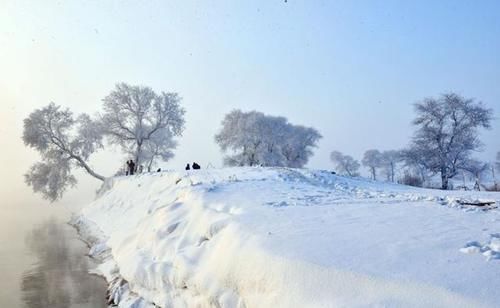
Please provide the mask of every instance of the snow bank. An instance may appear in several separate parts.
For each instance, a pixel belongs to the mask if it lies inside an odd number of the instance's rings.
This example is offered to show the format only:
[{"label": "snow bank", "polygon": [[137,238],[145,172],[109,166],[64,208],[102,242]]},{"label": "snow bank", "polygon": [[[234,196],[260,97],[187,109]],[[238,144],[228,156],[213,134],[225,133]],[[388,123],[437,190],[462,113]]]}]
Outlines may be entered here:
[{"label": "snow bank", "polygon": [[[146,307],[155,305],[163,307],[287,307],[400,306],[474,307],[499,305],[500,261],[495,258],[500,249],[498,238],[500,215],[498,210],[482,211],[478,209],[455,207],[460,198],[498,200],[500,195],[493,193],[442,192],[335,176],[326,172],[277,168],[230,168],[181,172],[162,172],[110,179],[96,201],[87,206],[73,222],[93,245],[90,254],[102,260],[99,270],[110,282],[110,299],[123,307]],[[489,251],[487,258],[474,256]]]}]

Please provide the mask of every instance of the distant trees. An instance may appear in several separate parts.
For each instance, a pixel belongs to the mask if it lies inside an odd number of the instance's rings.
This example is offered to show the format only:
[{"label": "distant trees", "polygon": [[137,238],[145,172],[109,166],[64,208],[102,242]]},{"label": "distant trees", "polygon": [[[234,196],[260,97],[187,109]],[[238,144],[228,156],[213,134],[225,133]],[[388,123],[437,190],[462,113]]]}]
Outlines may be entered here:
[{"label": "distant trees", "polygon": [[371,176],[373,180],[376,180],[377,173],[377,169],[382,166],[383,160],[382,155],[379,150],[373,149],[369,150],[367,150],[364,154],[362,161],[362,164],[369,169]]},{"label": "distant trees", "polygon": [[104,98],[103,103],[104,112],[101,116],[101,124],[103,132],[111,144],[119,145],[125,153],[132,153],[137,166],[146,161],[150,167],[155,158],[161,156],[164,160],[172,157],[172,151],[177,143],[172,139],[177,136],[181,136],[184,129],[184,110],[179,103],[181,99],[177,93],[162,92],[158,94],[148,87],[140,86],[132,86],[125,83],[119,83],[111,93]]},{"label": "distant trees", "polygon": [[401,151],[397,150],[389,150],[381,152],[376,149],[370,149],[365,152],[362,160],[362,164],[369,169],[372,180],[377,180],[377,170],[381,168],[386,176],[387,181],[391,181],[394,182],[397,169],[397,165],[403,160],[403,156]]},{"label": "distant trees", "polygon": [[478,128],[489,128],[493,110],[483,107],[482,102],[476,102],[472,99],[466,99],[454,93],[447,93],[436,99],[428,98],[415,104],[416,117],[413,123],[417,128],[408,151],[418,153],[419,161],[423,163],[427,169],[441,175],[441,189],[448,189],[449,179],[455,176],[460,168],[464,168],[472,152],[482,146],[478,138]]},{"label": "distant trees", "polygon": [[492,175],[494,181],[494,185],[493,187],[495,191],[499,191],[498,183],[497,182],[495,173],[495,169],[498,171],[496,172],[500,172],[500,151],[498,151],[496,157],[496,162],[490,165],[491,169]]},{"label": "distant trees", "polygon": [[312,155],[312,148],[316,147],[321,135],[313,128],[295,125],[290,124],[287,119],[283,117],[269,116],[257,111],[243,112],[240,110],[234,110],[225,116],[222,122],[222,128],[215,136],[215,140],[223,152],[232,151],[233,155],[226,155],[224,159],[224,164],[231,166],[252,166],[259,165],[270,166],[303,167]]},{"label": "distant trees", "polygon": [[500,150],[498,153],[497,151],[495,166],[498,172],[500,172]]},{"label": "distant trees", "polygon": [[[430,176],[428,167],[424,157],[421,155],[417,149],[406,149],[401,151],[401,155],[402,161],[405,167],[406,167],[405,176],[407,179],[412,178],[416,176],[419,178],[418,183],[424,185],[428,180]],[[416,183],[416,181],[412,179],[412,182]]]},{"label": "distant trees", "polygon": [[338,151],[333,151],[330,155],[331,161],[335,164],[335,168],[336,172],[342,175],[352,176],[359,176],[359,171],[360,166],[359,162],[348,155],[345,155]]},{"label": "distant trees", "polygon": [[481,181],[484,174],[490,169],[490,165],[488,163],[482,162],[474,159],[470,159],[464,164],[465,165],[461,168],[471,174],[475,179],[475,188],[478,190],[482,189],[481,188]]},{"label": "distant trees", "polygon": [[87,115],[83,114],[75,118],[69,109],[64,109],[52,103],[47,106],[32,112],[24,121],[23,140],[26,145],[36,150],[40,153],[42,161],[34,164],[25,175],[25,181],[36,192],[41,193],[43,197],[51,201],[59,199],[67,188],[75,185],[77,181],[71,172],[73,168],[80,167],[96,179],[103,181],[104,177],[93,170],[88,163],[88,159],[94,152],[102,147],[102,133],[99,129],[99,125]]},{"label": "distant trees", "polygon": [[397,150],[389,150],[387,151],[383,151],[381,154],[381,165],[386,176],[388,181],[394,182],[395,180],[396,171],[398,163],[400,163],[403,159],[403,157],[401,151]]}]

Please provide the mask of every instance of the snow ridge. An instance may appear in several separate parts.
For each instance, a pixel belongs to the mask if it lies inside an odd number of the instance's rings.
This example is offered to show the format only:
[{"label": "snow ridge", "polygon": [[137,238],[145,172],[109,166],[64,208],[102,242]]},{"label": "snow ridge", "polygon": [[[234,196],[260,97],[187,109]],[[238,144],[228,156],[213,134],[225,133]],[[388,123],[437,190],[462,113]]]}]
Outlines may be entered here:
[{"label": "snow ridge", "polygon": [[[73,222],[84,237],[91,238],[91,254],[103,261],[98,271],[110,281],[110,301],[122,307],[298,307],[409,306],[469,307],[494,306],[500,302],[500,297],[491,285],[500,284],[500,265],[464,254],[464,243],[495,231],[500,219],[497,209],[486,212],[452,207],[459,198],[498,198],[498,194],[451,192],[446,197],[439,192],[336,176],[324,171],[281,168],[229,168],[181,172],[172,171],[114,178],[107,181],[96,200],[85,208]],[[496,253],[496,239],[487,246]]]}]

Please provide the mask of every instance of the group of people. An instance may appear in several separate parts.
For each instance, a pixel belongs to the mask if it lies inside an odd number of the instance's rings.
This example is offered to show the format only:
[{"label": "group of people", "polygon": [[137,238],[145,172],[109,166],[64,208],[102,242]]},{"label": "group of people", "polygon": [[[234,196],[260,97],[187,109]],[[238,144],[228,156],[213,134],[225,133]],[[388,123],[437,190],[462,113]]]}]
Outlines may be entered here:
[{"label": "group of people", "polygon": [[[143,167],[144,166],[140,165],[137,167],[136,163],[132,160],[128,160],[126,163],[126,169],[125,174],[126,176],[130,175],[134,175],[134,173],[142,173],[143,171]],[[201,166],[195,162],[193,162],[191,166],[188,162],[185,168],[185,170],[192,170],[190,169],[196,170],[201,169]],[[162,171],[160,167],[157,171],[158,172]],[[150,171],[149,169],[148,167],[148,171]]]},{"label": "group of people", "polygon": [[185,170],[190,170],[192,168],[194,170],[196,170],[201,169],[200,165],[195,162],[193,162],[191,167],[189,163],[188,163],[185,168]]},{"label": "group of people", "polygon": [[137,171],[136,169],[136,165],[133,160],[130,160],[126,162],[127,167],[126,171],[126,175],[132,175]]}]

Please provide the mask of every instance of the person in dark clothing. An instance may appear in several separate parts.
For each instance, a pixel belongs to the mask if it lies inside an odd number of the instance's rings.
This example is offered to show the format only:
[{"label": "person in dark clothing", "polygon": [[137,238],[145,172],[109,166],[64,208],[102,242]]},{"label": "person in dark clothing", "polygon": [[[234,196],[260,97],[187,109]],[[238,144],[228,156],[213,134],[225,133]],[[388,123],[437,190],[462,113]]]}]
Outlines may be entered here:
[{"label": "person in dark clothing", "polygon": [[130,160],[130,165],[129,163],[130,169],[129,174],[132,175],[134,174],[135,168],[135,164],[133,160]]},{"label": "person in dark clothing", "polygon": [[161,172],[161,168],[159,168],[158,167],[157,172]]},{"label": "person in dark clothing", "polygon": [[185,168],[185,170],[190,170],[190,164],[188,163]]},{"label": "person in dark clothing", "polygon": [[193,162],[192,167],[194,170],[197,170],[201,168],[200,165],[199,165],[195,162]]},{"label": "person in dark clothing", "polygon": [[125,163],[127,164],[126,175],[128,175],[126,176],[131,175],[131,160],[129,160]]}]

